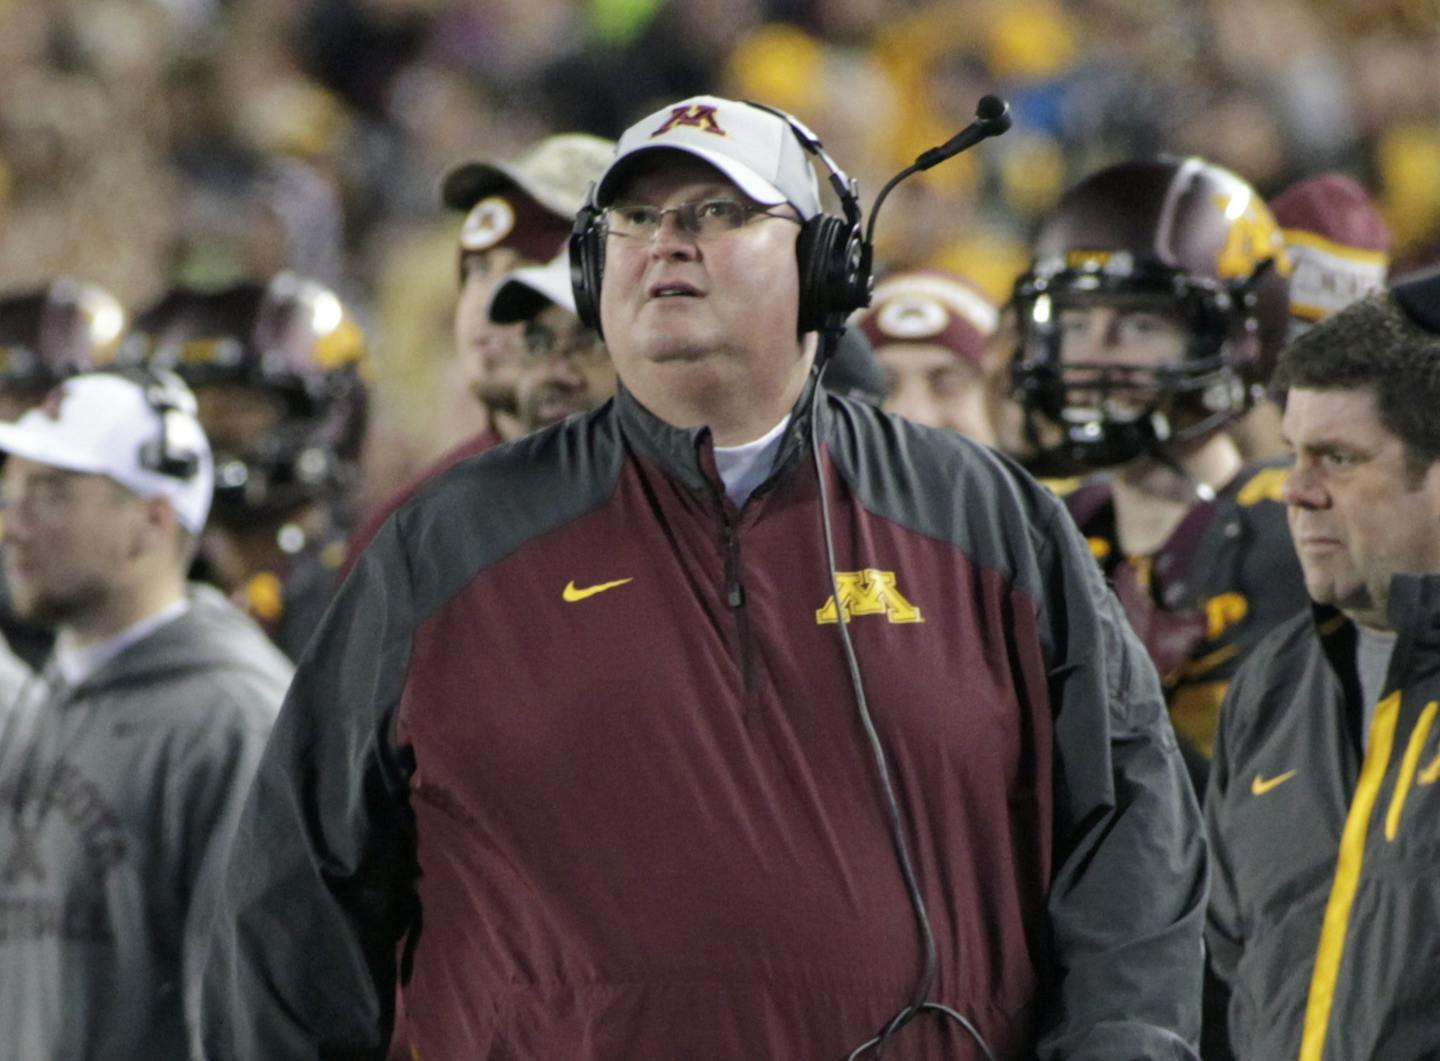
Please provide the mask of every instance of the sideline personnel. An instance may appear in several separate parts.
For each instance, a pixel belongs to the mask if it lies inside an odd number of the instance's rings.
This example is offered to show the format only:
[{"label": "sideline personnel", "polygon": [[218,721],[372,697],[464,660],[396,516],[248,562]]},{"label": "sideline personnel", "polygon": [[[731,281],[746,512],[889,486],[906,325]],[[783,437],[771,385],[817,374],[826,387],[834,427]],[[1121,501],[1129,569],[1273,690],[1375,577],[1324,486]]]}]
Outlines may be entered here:
[{"label": "sideline personnel", "polygon": [[1228,1025],[1235,1056],[1245,1059],[1421,1058],[1435,1056],[1440,977],[1434,941],[1440,906],[1435,870],[1440,802],[1440,728],[1435,725],[1440,684],[1440,478],[1440,335],[1407,318],[1396,301],[1410,298],[1440,308],[1440,275],[1395,294],[1373,294],[1315,325],[1282,354],[1275,380],[1296,465],[1285,488],[1289,520],[1314,610],[1275,630],[1242,666],[1225,701],[1205,809],[1217,860],[1207,933],[1214,968],[1231,991]]},{"label": "sideline personnel", "polygon": [[3,475],[5,571],[19,616],[57,629],[55,653],[14,704],[0,709],[0,1058],[98,1061],[198,1057],[197,992],[221,857],[290,674],[290,666],[254,626],[210,587],[185,585],[185,573],[211,504],[211,452],[195,416],[194,398],[178,379],[94,373],[71,377],[17,422],[0,424],[0,449],[9,454]]}]

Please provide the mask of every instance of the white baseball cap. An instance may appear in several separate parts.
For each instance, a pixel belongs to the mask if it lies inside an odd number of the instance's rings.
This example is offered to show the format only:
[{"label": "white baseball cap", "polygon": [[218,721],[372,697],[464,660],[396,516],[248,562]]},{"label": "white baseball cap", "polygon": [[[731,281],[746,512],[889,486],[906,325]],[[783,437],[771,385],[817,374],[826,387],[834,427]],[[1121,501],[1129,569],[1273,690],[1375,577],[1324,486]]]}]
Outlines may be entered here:
[{"label": "white baseball cap", "polygon": [[[181,523],[192,533],[199,534],[206,521],[213,493],[213,461],[208,441],[197,418],[195,397],[177,375],[156,371],[153,383],[105,372],[77,375],[55,387],[41,404],[13,422],[0,422],[0,451],[59,469],[107,476],[143,498],[168,497]],[[192,466],[188,475],[161,469],[167,459]]]},{"label": "white baseball cap", "polygon": [[568,248],[544,265],[523,267],[507,273],[497,286],[489,301],[488,314],[492,322],[504,324],[529,320],[542,311],[547,303],[553,303],[575,315],[576,309],[572,284],[569,253]]},{"label": "white baseball cap", "polygon": [[715,167],[758,204],[769,206],[790,203],[805,220],[821,212],[818,182],[806,151],[788,122],[777,114],[752,104],[705,95],[660,109],[628,128],[619,140],[615,157],[598,181],[593,198],[595,206],[604,207],[612,201],[625,172],[636,157],[660,150],[680,151],[695,156]]}]

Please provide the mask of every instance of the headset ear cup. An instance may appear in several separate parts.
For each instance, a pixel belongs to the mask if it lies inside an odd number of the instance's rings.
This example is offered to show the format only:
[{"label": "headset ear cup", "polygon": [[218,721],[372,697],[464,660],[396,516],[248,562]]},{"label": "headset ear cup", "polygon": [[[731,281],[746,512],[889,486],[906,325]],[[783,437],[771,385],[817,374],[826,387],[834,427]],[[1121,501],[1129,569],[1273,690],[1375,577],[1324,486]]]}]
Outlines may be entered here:
[{"label": "headset ear cup", "polygon": [[823,328],[831,300],[828,285],[832,249],[831,245],[836,219],[825,215],[818,215],[805,222],[797,242],[797,261],[799,272],[798,328],[800,335]]},{"label": "headset ear cup", "polygon": [[603,339],[600,317],[600,294],[604,263],[604,237],[598,222],[600,214],[588,204],[578,214],[569,241],[572,292],[574,296],[577,316],[583,324],[593,329]]},{"label": "headset ear cup", "polygon": [[799,330],[801,334],[822,329],[831,318],[838,317],[840,324],[850,312],[868,304],[870,284],[860,228],[840,218],[822,214],[811,218],[804,225],[797,243],[797,256],[800,277]]}]

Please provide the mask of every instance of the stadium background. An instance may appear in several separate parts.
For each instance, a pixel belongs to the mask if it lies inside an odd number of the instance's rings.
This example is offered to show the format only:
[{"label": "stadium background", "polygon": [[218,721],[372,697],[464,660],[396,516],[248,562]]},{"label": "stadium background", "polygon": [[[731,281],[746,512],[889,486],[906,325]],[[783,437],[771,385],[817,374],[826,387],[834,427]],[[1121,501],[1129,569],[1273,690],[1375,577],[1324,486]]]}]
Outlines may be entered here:
[{"label": "stadium background", "polygon": [[791,110],[814,127],[869,200],[891,173],[966,123],[987,90],[1008,98],[1016,120],[1011,133],[904,185],[887,206],[877,254],[885,266],[944,265],[970,275],[1000,300],[1020,269],[1030,228],[1066,185],[1110,161],[1161,151],[1198,153],[1238,170],[1268,196],[1304,174],[1339,168],[1370,188],[1394,231],[1396,272],[1440,260],[1440,0],[469,0],[0,0],[0,287],[35,285],[63,272],[102,284],[137,308],[177,281],[220,283],[290,267],[336,287],[370,334],[376,414],[370,489],[377,492],[466,432],[472,406],[449,371],[458,217],[440,208],[435,186],[444,169],[467,157],[504,157],[544,133],[575,128],[612,136],[648,107],[700,91],[764,100]]}]

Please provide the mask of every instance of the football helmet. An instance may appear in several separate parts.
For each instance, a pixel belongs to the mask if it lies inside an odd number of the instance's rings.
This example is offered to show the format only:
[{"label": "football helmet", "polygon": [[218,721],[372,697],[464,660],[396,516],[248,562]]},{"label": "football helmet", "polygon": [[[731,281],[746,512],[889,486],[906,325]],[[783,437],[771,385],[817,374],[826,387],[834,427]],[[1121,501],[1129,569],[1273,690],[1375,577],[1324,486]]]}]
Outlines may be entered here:
[{"label": "football helmet", "polygon": [[[1239,416],[1261,396],[1287,332],[1289,266],[1282,233],[1261,196],[1242,178],[1222,167],[1193,157],[1126,162],[1097,172],[1069,191],[1038,231],[1031,268],[1016,283],[1013,296],[1019,343],[1011,369],[1015,395],[1023,408],[1030,442],[1047,457],[1082,468],[1114,467],[1148,454],[1162,457],[1171,443],[1201,438]],[[1174,324],[1184,339],[1182,356],[1143,364],[1066,358],[1065,320],[1094,307],[1109,307],[1116,313],[1150,313]]]},{"label": "football helmet", "polygon": [[[195,390],[215,454],[216,493],[212,517],[223,523],[283,516],[307,501],[339,498],[355,480],[367,417],[366,346],[363,333],[338,296],[323,284],[286,272],[264,282],[246,282],[213,291],[178,286],[138,315],[120,350],[119,361],[174,371]],[[205,392],[225,394],[228,386],[271,397],[279,410],[239,437],[218,426]]]},{"label": "football helmet", "polygon": [[112,360],[126,322],[126,312],[118,300],[99,286],[60,276],[43,287],[0,294],[0,389],[41,397],[66,377],[100,367]]}]

